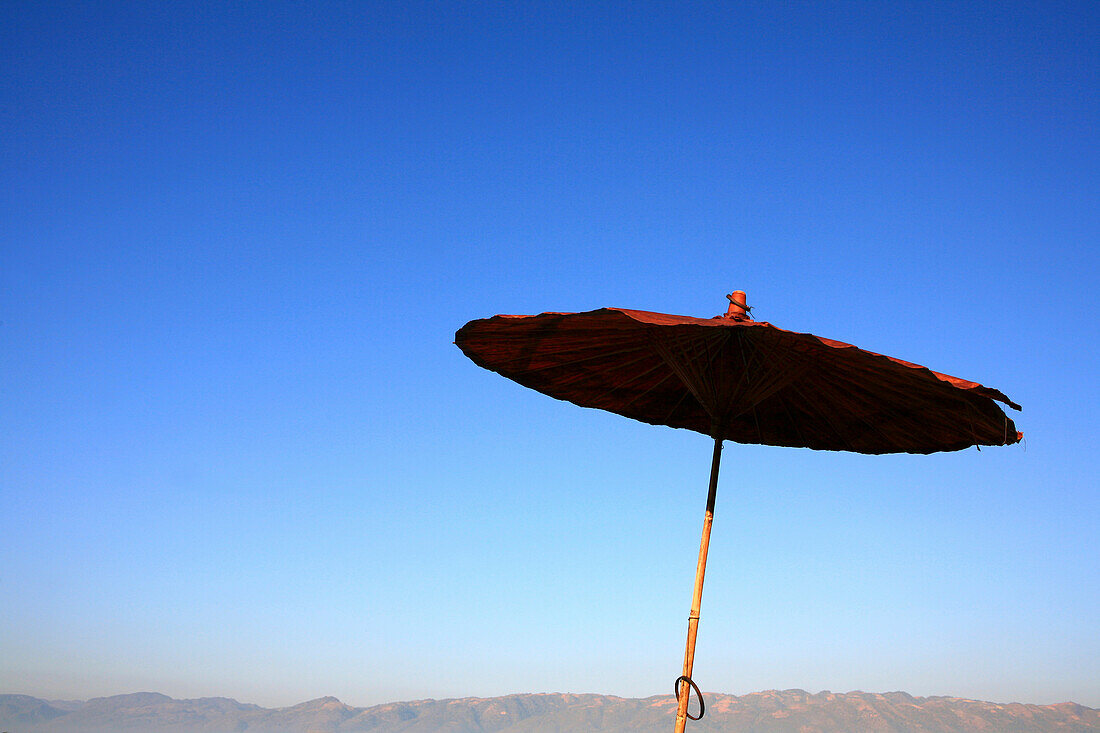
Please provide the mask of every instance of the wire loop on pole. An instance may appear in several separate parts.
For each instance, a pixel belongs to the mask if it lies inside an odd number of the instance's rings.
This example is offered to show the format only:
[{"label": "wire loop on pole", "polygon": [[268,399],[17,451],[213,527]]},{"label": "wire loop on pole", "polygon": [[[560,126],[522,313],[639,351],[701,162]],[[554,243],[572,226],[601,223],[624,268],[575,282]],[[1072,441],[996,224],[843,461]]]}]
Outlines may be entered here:
[{"label": "wire loop on pole", "polygon": [[685,714],[689,719],[697,721],[701,719],[705,713],[705,706],[701,692],[699,688],[693,680],[689,677],[682,675],[675,681],[674,687],[676,700],[679,700],[681,686],[681,682],[686,681],[695,692],[699,703],[699,712],[698,716],[693,716],[685,710]]}]

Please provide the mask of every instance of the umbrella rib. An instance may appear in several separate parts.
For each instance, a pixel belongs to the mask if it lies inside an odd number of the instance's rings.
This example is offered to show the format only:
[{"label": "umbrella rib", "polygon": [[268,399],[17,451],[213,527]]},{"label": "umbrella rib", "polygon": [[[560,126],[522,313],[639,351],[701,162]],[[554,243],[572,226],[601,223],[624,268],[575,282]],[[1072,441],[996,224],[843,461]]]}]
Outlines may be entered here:
[{"label": "umbrella rib", "polygon": [[[881,427],[862,414],[856,411],[852,411],[856,420],[863,424],[867,429],[876,434],[882,439],[887,442],[896,445],[902,444],[896,438],[883,431]],[[895,421],[899,420],[896,414],[895,415]]]},{"label": "umbrella rib", "polygon": [[[849,410],[852,417],[864,426],[868,430],[876,434],[887,443],[897,447],[902,447],[905,441],[897,438],[896,433],[905,434],[926,431],[928,426],[904,413],[896,411],[881,411],[877,414],[890,414],[892,418],[891,424],[910,423],[912,427],[899,431],[895,431],[895,435],[885,432],[876,422],[866,416],[863,410]],[[852,378],[840,375],[833,381],[839,381],[851,386],[847,391],[849,396],[866,394]],[[845,442],[850,446],[854,446],[853,441],[849,437]],[[866,404],[873,405],[874,400],[865,400]],[[832,422],[827,420],[831,426],[835,431],[835,426]],[[854,447],[850,447],[850,450],[859,450]]]},{"label": "umbrella rib", "polygon": [[[679,398],[666,415],[663,422],[668,423],[671,421],[673,415],[680,406],[687,398],[690,393],[688,392],[682,392]],[[705,412],[705,407],[703,407],[703,408]]]},{"label": "umbrella rib", "polygon": [[[922,399],[949,400],[958,404],[970,422],[971,435],[975,443],[980,443],[973,424],[970,404],[957,389],[937,379],[937,382],[926,382],[920,391]],[[904,423],[910,425],[904,432],[927,432],[931,426],[927,419],[919,419],[915,413],[882,409],[883,400],[864,399],[866,409],[876,409],[878,415],[890,415],[892,424]],[[862,383],[849,373],[839,372],[832,376],[832,381],[842,388],[846,387],[849,395],[866,395]],[[880,392],[892,394],[900,404],[913,403],[912,389],[908,395],[887,382],[880,382]],[[892,438],[881,430],[878,425],[863,415],[856,415],[857,419],[880,436],[885,438],[896,445],[900,445],[902,441]],[[952,423],[939,418],[938,424],[950,429]]]},{"label": "umbrella rib", "polygon": [[[714,406],[714,413],[718,413],[718,407],[721,401],[718,392],[718,384],[710,379],[708,375],[712,375],[715,371],[713,367],[715,359],[721,351],[721,346],[711,343],[712,338],[704,337],[702,341],[702,349],[696,349],[696,355],[689,361],[690,367],[695,367],[698,362],[705,361],[701,371],[696,369],[695,377],[708,394]],[[720,337],[724,344],[729,338],[729,330],[723,330]],[[718,414],[712,414],[712,418],[718,419]]]},{"label": "umbrella rib", "polygon": [[[565,366],[572,366],[586,362],[624,354],[633,351],[637,351],[637,347],[631,347],[622,349],[615,351],[604,351],[594,355],[576,359],[555,361],[551,363],[524,369],[527,372],[533,372]],[[514,357],[516,358],[502,360],[494,364],[506,369],[506,365],[521,361],[528,357]]]},{"label": "umbrella rib", "polygon": [[[898,387],[896,380],[903,379],[900,371],[894,379],[879,382],[879,394],[891,396],[884,410],[884,400],[871,398],[857,374],[869,370],[850,368],[832,375],[832,382],[840,389],[845,389],[849,396],[861,395],[862,413],[854,415],[864,425],[899,448],[912,443],[903,436],[935,433],[951,433],[960,435],[959,425],[964,419],[969,429],[970,444],[981,445],[991,438],[983,439],[974,421],[976,414],[982,427],[990,436],[996,432],[996,428],[975,407],[971,392],[959,388],[943,380],[924,379],[905,390]],[[890,405],[920,405],[921,401],[934,402],[942,407],[934,413],[926,410],[896,408],[891,409]],[[895,427],[892,437],[879,427],[880,420],[873,420],[868,414],[888,419],[886,423]],[[945,415],[943,411],[947,403],[957,406]],[[1008,419],[1000,412],[1001,420]],[[895,363],[893,359],[881,357]]]},{"label": "umbrella rib", "polygon": [[[647,370],[636,375],[632,378],[624,382],[612,386],[600,394],[599,398],[605,397],[650,374],[663,366],[667,366],[662,362],[658,362]],[[672,372],[666,374],[658,381],[643,391],[633,396],[620,407],[627,407],[638,399],[650,393],[666,381],[672,376]],[[632,364],[642,360],[642,358],[630,363]]]},{"label": "umbrella rib", "polygon": [[699,386],[700,392],[704,393],[712,405],[717,405],[713,381],[709,379],[711,358],[710,344],[708,339],[703,338],[701,346],[696,345],[693,353],[690,349],[692,342],[686,341],[681,345],[685,369],[691,372],[691,376]]},{"label": "umbrella rib", "polygon": [[[850,398],[866,394],[863,382],[851,372],[851,365],[846,365],[843,360],[825,359],[825,363],[832,363],[834,367],[828,381],[839,389],[843,389]],[[854,409],[851,416],[892,445],[901,445],[900,441],[886,433],[875,423]],[[885,391],[897,396],[899,402],[909,401],[907,396],[888,383],[880,383],[880,391]],[[903,413],[893,412],[893,422],[912,422],[912,431],[928,427],[906,417]],[[928,383],[922,392],[938,396],[948,394],[938,389],[938,384]],[[868,410],[878,406],[879,414],[883,414],[881,400],[860,400]],[[823,416],[831,428],[840,435],[835,422],[819,411],[815,411]],[[818,363],[822,362],[821,354],[832,354],[828,351],[822,351],[817,358]],[[807,360],[800,356],[796,360],[807,364]],[[869,353],[855,347],[851,347],[865,354]],[[852,442],[850,438],[845,441],[851,446]],[[892,361],[888,357],[880,357]],[[805,398],[799,390],[799,395]],[[792,377],[796,380],[799,375]]]},{"label": "umbrella rib", "polygon": [[783,396],[781,392],[775,395],[779,403],[782,407],[787,416],[789,423],[793,429],[798,438],[798,442],[803,444],[806,442],[798,423],[791,411],[790,406],[787,401]]},{"label": "umbrella rib", "polygon": [[[714,364],[717,357],[722,351],[723,347],[730,337],[729,329],[723,329],[715,340],[708,337],[703,338],[703,348],[697,350],[697,355],[692,361],[692,368],[698,363],[704,361],[701,371],[697,369],[697,377],[706,390],[713,405],[712,419],[719,420],[720,398],[718,391],[719,385],[717,381],[710,379],[709,375],[715,374]],[[721,339],[721,344],[711,342]]]},{"label": "umbrella rib", "polygon": [[[750,405],[732,417],[738,416],[759,404],[770,395],[797,376],[797,369],[792,367],[784,370],[779,370],[774,366],[788,363],[790,359],[776,359],[774,350],[769,350],[767,345],[748,340],[739,330],[738,335],[742,346],[740,350],[744,371],[741,381],[744,387],[741,392],[735,391],[730,394],[731,403],[734,396],[740,394],[742,400],[750,401]],[[752,384],[752,375],[759,373],[765,375],[756,385]],[[773,368],[757,368],[757,364],[764,365],[772,365]],[[745,357],[745,352],[749,352],[749,358]]]},{"label": "umbrella rib", "polygon": [[851,441],[844,436],[843,432],[839,430],[828,414],[821,410],[811,401],[807,400],[805,395],[797,384],[793,384],[789,387],[800,399],[802,404],[811,412],[816,412],[822,420],[844,445],[849,446],[848,450],[855,450],[851,445]]},{"label": "umbrella rib", "polygon": [[651,330],[651,343],[657,352],[679,378],[687,390],[692,394],[703,409],[713,421],[716,417],[713,405],[708,403],[700,393],[700,385],[693,379],[694,375],[688,372],[686,362],[689,363],[694,360],[686,359],[682,361],[677,358],[677,354],[673,353],[671,346],[660,338],[652,337],[655,332]]},{"label": "umbrella rib", "polygon": [[[898,403],[912,402],[915,386],[920,386],[920,396],[924,398],[951,399],[966,403],[965,392],[950,383],[934,377],[930,378],[926,377],[920,382],[902,389],[897,387],[890,381],[879,380],[877,390],[879,394],[890,394]],[[868,372],[865,367],[855,367],[842,361],[831,360],[835,371],[829,378],[834,382],[843,382],[854,392],[865,393],[864,383],[866,379],[861,380],[853,372]],[[879,358],[892,363],[898,370],[911,368],[899,364],[891,358],[875,354]],[[881,404],[882,399],[869,401],[869,404]],[[864,354],[872,354],[855,347],[850,347]],[[919,369],[928,372],[925,367]]]},{"label": "umbrella rib", "polygon": [[766,401],[806,373],[809,368],[805,365],[799,365],[784,373],[771,379],[769,383],[752,391],[752,397],[751,402],[738,412],[730,415],[731,419],[739,417],[750,410],[755,410],[757,406]]},{"label": "umbrella rib", "polygon": [[[757,431],[758,439],[762,439],[763,435],[758,416],[754,403],[750,406],[752,411],[753,421]],[[744,353],[744,347],[740,351],[744,365],[745,371],[746,392],[750,391],[748,386],[750,369]],[[756,356],[757,352],[762,354],[763,349],[758,349],[754,344],[754,348],[752,356]],[[745,341],[743,336],[739,334],[743,346]],[[764,357],[761,354],[761,359]]]},{"label": "umbrella rib", "polygon": [[[762,440],[763,432],[760,426],[756,406],[767,396],[783,385],[782,372],[776,368],[781,363],[768,358],[766,347],[747,337],[746,333],[738,330],[737,334],[739,345],[737,352],[741,362],[740,376],[737,382],[726,395],[726,402],[731,410],[726,417],[727,421],[732,421],[751,410],[758,438]],[[732,408],[739,407],[737,411],[732,413]]]}]

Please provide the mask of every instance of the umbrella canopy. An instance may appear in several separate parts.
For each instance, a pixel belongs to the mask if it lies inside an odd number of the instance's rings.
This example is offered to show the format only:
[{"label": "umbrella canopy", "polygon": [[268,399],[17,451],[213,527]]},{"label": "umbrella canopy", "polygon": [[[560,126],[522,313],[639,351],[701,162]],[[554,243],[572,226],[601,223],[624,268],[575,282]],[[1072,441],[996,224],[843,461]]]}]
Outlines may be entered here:
[{"label": "umbrella canopy", "polygon": [[810,334],[788,331],[750,319],[743,291],[735,291],[726,315],[708,319],[611,308],[579,313],[545,313],[534,316],[498,316],[469,322],[456,333],[455,343],[477,364],[553,397],[649,423],[693,430],[713,437],[714,450],[682,672],[674,687],[678,702],[675,732],[683,733],[687,720],[703,717],[702,696],[698,717],[688,713],[690,688],[700,693],[691,677],[723,441],[877,454],[952,451],[980,445],[1009,445],[1023,438],[997,403],[1021,409],[1001,392],[911,363]]},{"label": "umbrella canopy", "polygon": [[740,443],[850,451],[867,454],[948,452],[976,445],[1008,445],[1022,438],[996,401],[1021,409],[1000,391],[834,340],[788,331],[735,314],[709,319],[612,308],[579,313],[545,313],[533,316],[500,316],[472,321],[456,332],[455,343],[477,364],[553,397],[649,423],[687,429]]}]

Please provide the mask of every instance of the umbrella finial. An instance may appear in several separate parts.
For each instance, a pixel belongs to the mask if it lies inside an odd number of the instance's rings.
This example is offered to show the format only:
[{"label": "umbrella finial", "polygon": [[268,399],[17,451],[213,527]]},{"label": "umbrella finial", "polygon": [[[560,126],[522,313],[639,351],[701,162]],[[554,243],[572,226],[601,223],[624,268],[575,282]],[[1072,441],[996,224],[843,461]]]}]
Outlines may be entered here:
[{"label": "umbrella finial", "polygon": [[749,317],[749,311],[752,309],[746,305],[746,292],[738,290],[726,296],[730,303],[725,318],[744,319]]}]

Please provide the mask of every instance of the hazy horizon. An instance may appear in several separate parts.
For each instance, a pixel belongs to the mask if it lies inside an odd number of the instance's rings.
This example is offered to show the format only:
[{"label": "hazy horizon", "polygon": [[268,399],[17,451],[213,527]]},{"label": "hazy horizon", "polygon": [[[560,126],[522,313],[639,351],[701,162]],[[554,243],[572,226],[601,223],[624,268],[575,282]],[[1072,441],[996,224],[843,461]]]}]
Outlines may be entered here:
[{"label": "hazy horizon", "polygon": [[[441,730],[469,733],[540,730],[633,733],[665,731],[677,705],[673,695],[634,699],[583,694],[525,694],[502,697],[398,702],[366,708],[350,706],[328,697],[285,708],[263,708],[222,698],[179,700],[149,692],[55,707],[39,699],[0,694],[0,724],[24,732],[81,733],[119,729],[175,733],[248,730],[257,733],[309,733],[316,730],[430,733]],[[904,693],[809,693],[803,690],[763,691],[739,697],[708,693],[708,728],[748,733],[762,729],[783,733],[828,733],[885,727],[929,733],[958,733],[969,730],[1028,731],[1032,733],[1100,730],[1100,711],[1069,703],[1046,706],[992,703],[954,698],[915,698]]]},{"label": "hazy horizon", "polygon": [[[273,700],[268,702],[221,693],[192,694],[188,695],[174,694],[157,689],[139,689],[80,697],[51,696],[17,689],[13,690],[0,689],[0,694],[10,694],[25,695],[50,702],[67,703],[86,703],[90,700],[148,693],[164,695],[175,700],[225,698],[244,704],[253,704],[272,709],[292,707],[303,703],[332,697],[351,707],[370,707],[392,703],[431,699],[438,700],[475,698],[480,699],[490,699],[512,695],[593,695],[619,697],[630,699],[644,699],[657,696],[671,696],[671,692],[656,692],[645,695],[623,695],[582,690],[540,690],[515,691],[493,695],[463,694],[370,701],[366,702],[330,694],[322,694],[291,701]],[[1034,705],[1051,705],[1070,702],[1100,710],[1100,705],[1087,703],[1072,699],[1041,700],[1005,699],[987,699],[947,693],[916,693],[909,690],[897,689],[870,690],[853,688],[849,690],[827,689],[809,689],[795,685],[739,692],[703,688],[704,695],[723,695],[740,696],[770,692],[799,691],[814,695],[826,693],[841,694],[863,693],[874,694],[887,694],[899,692],[918,698],[938,698],[969,699],[999,704],[1016,703]]]},{"label": "hazy horizon", "polygon": [[[638,696],[627,696],[581,691],[537,691],[517,692],[491,696],[471,695],[437,698],[421,698],[405,700],[390,700],[368,703],[359,703],[332,695],[323,695],[284,704],[267,704],[223,694],[219,695],[176,696],[157,690],[136,690],[108,695],[95,696],[84,699],[72,698],[53,698],[17,691],[0,690],[0,695],[24,695],[52,703],[85,704],[93,700],[149,694],[162,695],[176,701],[207,699],[228,699],[246,705],[252,704],[267,709],[282,709],[320,700],[333,698],[350,707],[364,708],[403,702],[415,702],[424,700],[473,699],[495,699],[500,697],[521,696],[595,695],[601,697],[620,697],[626,699],[647,699],[655,697],[672,697],[672,692]],[[917,695],[904,690],[809,690],[797,687],[771,688],[741,693],[734,693],[717,690],[703,690],[704,696],[731,696],[738,697],[779,692],[800,692],[815,696],[826,694],[848,695],[855,694],[884,695],[902,693],[918,699],[939,698],[971,700],[996,704],[1055,705],[1062,703],[1075,703],[1094,709],[1100,709],[1074,700],[1062,700],[1047,702],[1039,702],[1027,700],[982,700],[955,695]]]}]

